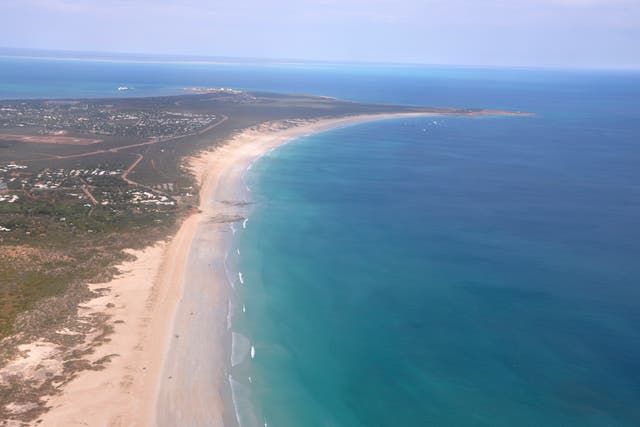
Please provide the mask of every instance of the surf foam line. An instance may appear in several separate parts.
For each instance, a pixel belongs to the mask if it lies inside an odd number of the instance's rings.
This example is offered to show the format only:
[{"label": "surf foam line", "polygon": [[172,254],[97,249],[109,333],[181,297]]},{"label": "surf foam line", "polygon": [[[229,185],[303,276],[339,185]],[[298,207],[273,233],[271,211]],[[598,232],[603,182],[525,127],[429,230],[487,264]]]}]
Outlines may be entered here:
[{"label": "surf foam line", "polygon": [[231,366],[234,367],[242,363],[246,360],[251,348],[250,342],[249,338],[242,334],[236,332],[232,332],[232,341],[231,362]]},{"label": "surf foam line", "polygon": [[228,257],[229,253],[227,252],[223,260],[223,264],[227,281],[230,285],[232,289],[235,289],[236,285],[234,280],[232,279],[232,275],[230,269],[228,265]]},{"label": "surf foam line", "polygon": [[[228,379],[231,390],[231,395],[235,413],[236,421],[240,427],[257,427],[261,425],[268,427],[267,417],[263,417],[261,422],[257,416],[249,397],[252,391],[251,386],[254,379],[250,376],[247,377],[248,385],[235,379],[230,372]],[[231,331],[232,336],[231,367],[244,363],[247,359],[254,360],[257,352],[255,346],[251,342],[250,338],[238,332]],[[247,194],[253,192],[247,183],[247,179],[248,172],[252,170],[254,164],[259,160],[275,151],[281,147],[273,147],[252,161],[241,174],[241,181]],[[234,291],[234,295],[238,296],[237,282],[234,279],[228,264],[228,252],[224,260],[225,274]],[[233,223],[228,224],[234,236],[238,233],[236,232],[246,229],[249,218],[245,218],[242,222],[242,229],[236,228]],[[233,319],[237,316],[235,312],[239,307],[234,304],[233,307],[234,313],[230,321],[230,330],[233,330]],[[238,270],[237,277],[240,284],[244,284],[244,277],[242,272]],[[247,313],[246,304],[241,304],[241,313]],[[240,249],[236,249],[236,255],[240,258]],[[299,139],[298,137],[287,142],[290,142]],[[303,135],[303,137],[311,135]]]},{"label": "surf foam line", "polygon": [[245,174],[246,174],[246,170],[245,173],[243,173],[240,179],[244,188],[244,194],[245,198],[248,198],[249,193],[251,193],[251,190],[246,181]]},{"label": "surf foam line", "polygon": [[260,425],[256,416],[250,400],[251,389],[246,385],[238,381],[229,374],[229,382],[231,389],[231,395],[237,423],[241,427],[256,427]]},{"label": "surf foam line", "polygon": [[240,421],[240,417],[237,400],[237,393],[236,388],[239,383],[232,378],[231,374],[229,374],[228,377],[230,387],[231,391],[231,395],[234,408],[235,415],[236,421],[239,426],[243,426],[242,425]]}]

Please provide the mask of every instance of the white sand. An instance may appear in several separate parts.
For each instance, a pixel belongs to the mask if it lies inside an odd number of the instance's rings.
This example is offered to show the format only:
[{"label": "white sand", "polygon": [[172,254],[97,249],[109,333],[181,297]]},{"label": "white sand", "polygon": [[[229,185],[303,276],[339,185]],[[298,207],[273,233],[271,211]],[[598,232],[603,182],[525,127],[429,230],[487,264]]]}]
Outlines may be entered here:
[{"label": "white sand", "polygon": [[[99,347],[91,359],[96,360],[111,354],[118,354],[101,371],[84,371],[62,388],[62,393],[48,400],[52,409],[41,418],[43,426],[150,426],[218,426],[235,424],[235,416],[229,408],[229,398],[227,394],[227,371],[229,363],[229,338],[226,319],[228,298],[230,290],[223,266],[230,230],[228,223],[212,222],[212,218],[219,220],[222,215],[243,215],[243,207],[223,202],[238,201],[243,175],[250,164],[263,154],[297,137],[360,122],[398,117],[418,116],[426,114],[386,114],[322,120],[283,130],[278,124],[263,126],[240,133],[223,146],[192,160],[193,168],[201,183],[201,211],[186,220],[170,243],[157,245],[134,254],[139,258],[122,266],[123,274],[109,283],[96,286],[112,290],[108,294],[92,301],[88,309],[113,315],[114,329],[110,342]],[[105,308],[110,301],[115,307]]]}]

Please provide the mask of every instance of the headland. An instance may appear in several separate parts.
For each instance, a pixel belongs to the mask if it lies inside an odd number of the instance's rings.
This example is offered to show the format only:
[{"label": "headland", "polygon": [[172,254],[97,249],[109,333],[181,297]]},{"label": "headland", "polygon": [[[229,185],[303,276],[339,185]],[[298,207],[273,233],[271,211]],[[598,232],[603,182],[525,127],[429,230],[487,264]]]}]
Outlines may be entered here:
[{"label": "headland", "polygon": [[[30,306],[58,313],[60,300],[67,311],[47,328],[35,320],[36,328],[7,335],[3,343],[14,348],[0,367],[2,387],[18,391],[2,398],[5,419],[57,427],[85,423],[96,426],[199,425],[203,419],[213,425],[234,425],[236,418],[229,393],[228,376],[231,338],[227,320],[230,289],[223,263],[231,233],[230,223],[240,222],[246,217],[247,201],[241,178],[251,163],[268,151],[301,136],[366,121],[425,115],[467,115],[512,114],[508,112],[458,109],[435,109],[358,104],[324,98],[221,92],[205,94],[163,98],[155,103],[148,100],[133,101],[158,131],[145,127],[145,135],[124,139],[116,133],[101,134],[101,142],[84,146],[62,146],[63,151],[51,151],[61,146],[59,142],[34,151],[25,148],[47,144],[16,137],[14,166],[38,169],[40,174],[71,176],[80,177],[78,182],[79,198],[86,201],[84,214],[95,225],[97,213],[114,205],[110,214],[122,218],[145,216],[150,224],[133,223],[116,230],[72,229],[76,240],[80,231],[90,237],[102,232],[103,251],[122,254],[92,265],[92,269],[108,268],[111,276],[87,275],[56,295],[46,295]],[[17,235],[5,242],[18,258],[34,244]],[[127,202],[140,205],[118,211],[118,200],[107,195],[112,188],[132,192]],[[98,106],[119,115],[113,122],[139,119],[127,108],[113,108],[113,101]],[[103,168],[88,174],[71,172],[98,157]],[[60,260],[70,263],[75,255],[64,251],[73,239],[60,244]],[[53,161],[62,164],[57,172],[43,172],[42,164]],[[94,132],[74,130],[72,137],[96,137]],[[128,238],[122,244],[106,244],[120,234]],[[179,129],[166,127],[175,123],[176,105],[180,110]],[[102,189],[97,181],[104,176],[114,177]],[[70,184],[66,181],[46,190],[52,193]],[[13,192],[27,199],[34,191]],[[39,312],[24,311],[37,320]],[[54,236],[63,236],[64,230],[56,230]],[[122,165],[112,170],[103,165]],[[34,106],[33,117],[40,114]],[[78,106],[74,101],[63,105]],[[17,320],[26,318],[19,312]]]}]

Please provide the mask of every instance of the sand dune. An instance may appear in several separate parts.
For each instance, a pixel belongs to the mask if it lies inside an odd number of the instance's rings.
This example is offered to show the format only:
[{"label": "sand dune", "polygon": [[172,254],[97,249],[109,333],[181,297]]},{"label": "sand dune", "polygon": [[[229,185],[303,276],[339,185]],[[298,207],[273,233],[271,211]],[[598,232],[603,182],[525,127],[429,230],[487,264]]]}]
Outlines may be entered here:
[{"label": "sand dune", "polygon": [[111,340],[99,347],[92,358],[98,359],[110,355],[115,355],[103,370],[83,372],[63,388],[61,393],[49,399],[51,410],[43,416],[41,425],[50,426],[174,426],[181,425],[204,426],[235,425],[236,421],[228,390],[228,370],[230,362],[230,333],[227,327],[227,311],[230,288],[223,264],[231,233],[228,221],[237,221],[240,228],[247,209],[243,175],[253,162],[265,153],[298,137],[360,122],[389,118],[426,115],[422,114],[387,114],[358,116],[309,122],[274,122],[241,132],[222,146],[190,160],[201,185],[200,212],[187,219],[172,240],[134,253],[138,260],[121,265],[122,274],[111,282],[98,285],[111,291],[90,303],[87,309],[111,315],[114,329]]}]

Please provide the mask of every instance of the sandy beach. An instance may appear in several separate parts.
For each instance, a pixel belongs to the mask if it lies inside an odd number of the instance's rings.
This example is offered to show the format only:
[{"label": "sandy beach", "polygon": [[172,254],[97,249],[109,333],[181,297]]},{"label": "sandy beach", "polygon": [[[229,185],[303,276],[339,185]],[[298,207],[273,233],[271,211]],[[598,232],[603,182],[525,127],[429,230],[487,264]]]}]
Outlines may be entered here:
[{"label": "sandy beach", "polygon": [[40,425],[51,426],[176,426],[180,425],[209,426],[236,425],[236,419],[228,389],[228,372],[230,361],[230,332],[227,325],[228,300],[231,291],[224,267],[224,260],[231,233],[230,223],[242,220],[246,214],[243,176],[249,165],[265,153],[300,136],[367,121],[434,114],[411,113],[404,114],[366,115],[297,123],[285,122],[268,123],[239,133],[214,151],[206,152],[190,160],[190,164],[200,184],[200,210],[185,220],[176,234],[170,241],[133,253],[138,259],[120,266],[121,274],[111,282],[92,286],[107,290],[102,296],[83,306],[83,315],[108,314],[113,330],[108,341],[98,347],[90,356],[91,360],[110,359],[102,370],[85,370],[63,387],[61,392],[47,400],[51,409],[41,417]]}]

